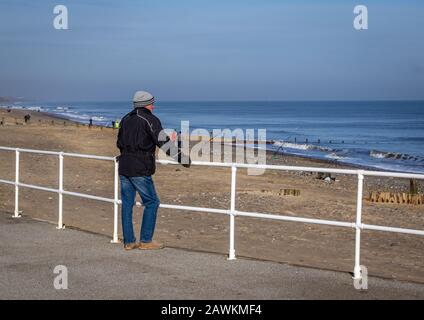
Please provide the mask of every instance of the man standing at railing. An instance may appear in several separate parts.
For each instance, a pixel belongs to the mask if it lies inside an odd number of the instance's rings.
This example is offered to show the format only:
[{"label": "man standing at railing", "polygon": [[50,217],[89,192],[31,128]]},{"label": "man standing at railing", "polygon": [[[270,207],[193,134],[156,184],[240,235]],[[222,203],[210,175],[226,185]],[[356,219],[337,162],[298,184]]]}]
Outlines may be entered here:
[{"label": "man standing at railing", "polygon": [[[156,193],[152,176],[156,170],[155,156],[156,146],[165,149],[166,155],[171,156],[185,167],[189,167],[191,162],[190,158],[182,153],[180,148],[170,148],[171,141],[164,132],[160,120],[153,114],[154,106],[154,98],[150,93],[143,91],[137,91],[133,99],[134,110],[127,114],[120,122],[117,145],[121,153],[119,157],[119,172],[121,183],[122,211],[122,225],[124,240],[124,250],[130,250],[138,248],[144,250],[160,249],[164,247],[163,244],[152,240],[155,228],[159,199]],[[139,243],[136,242],[133,229],[133,208],[137,191],[140,195],[144,206],[144,210]]]}]

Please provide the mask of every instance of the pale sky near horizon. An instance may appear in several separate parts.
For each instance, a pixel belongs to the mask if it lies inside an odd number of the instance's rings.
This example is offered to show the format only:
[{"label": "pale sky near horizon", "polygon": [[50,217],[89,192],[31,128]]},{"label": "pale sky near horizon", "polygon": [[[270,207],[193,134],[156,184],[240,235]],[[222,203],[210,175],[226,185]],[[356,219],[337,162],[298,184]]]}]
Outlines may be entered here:
[{"label": "pale sky near horizon", "polygon": [[[0,96],[21,96],[32,99],[56,101],[109,100],[130,100],[135,90],[142,89],[150,91],[162,100],[424,100],[424,0],[368,0],[362,1],[340,0],[209,0],[56,0],[7,0],[0,2]],[[369,31],[356,31],[353,27],[353,8],[359,4],[367,5],[369,10]],[[59,4],[66,5],[69,11],[69,30],[54,30],[53,25],[53,7]]]}]

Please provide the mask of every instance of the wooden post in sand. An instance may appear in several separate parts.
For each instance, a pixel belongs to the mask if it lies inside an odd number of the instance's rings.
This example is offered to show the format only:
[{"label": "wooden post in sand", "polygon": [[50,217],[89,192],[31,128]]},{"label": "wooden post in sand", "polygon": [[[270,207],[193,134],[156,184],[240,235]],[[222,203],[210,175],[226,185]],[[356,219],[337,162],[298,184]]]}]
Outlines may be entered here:
[{"label": "wooden post in sand", "polygon": [[410,194],[411,194],[415,195],[418,194],[418,183],[416,179],[410,179]]},{"label": "wooden post in sand", "polygon": [[300,196],[300,190],[296,189],[280,189],[279,195],[290,196]]}]

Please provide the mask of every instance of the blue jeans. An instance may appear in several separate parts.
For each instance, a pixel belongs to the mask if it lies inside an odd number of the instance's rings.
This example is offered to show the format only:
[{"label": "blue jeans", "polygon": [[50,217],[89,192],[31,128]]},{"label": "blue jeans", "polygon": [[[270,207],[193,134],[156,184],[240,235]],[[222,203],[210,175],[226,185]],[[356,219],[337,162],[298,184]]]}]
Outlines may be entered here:
[{"label": "blue jeans", "polygon": [[156,222],[157,212],[160,202],[156,193],[153,180],[151,176],[129,177],[120,175],[121,185],[122,211],[122,225],[124,240],[124,244],[135,243],[136,239],[134,235],[133,224],[133,207],[135,203],[136,191],[140,194],[144,207],[144,210],[140,235],[140,241],[144,243],[148,243],[152,241]]}]

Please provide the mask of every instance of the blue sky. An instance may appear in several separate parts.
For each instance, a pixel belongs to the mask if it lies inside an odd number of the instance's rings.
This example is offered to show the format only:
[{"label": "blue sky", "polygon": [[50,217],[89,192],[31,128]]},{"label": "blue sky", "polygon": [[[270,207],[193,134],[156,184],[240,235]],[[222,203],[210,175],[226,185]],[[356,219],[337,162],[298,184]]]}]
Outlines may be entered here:
[{"label": "blue sky", "polygon": [[[27,0],[0,1],[0,95],[19,96],[43,100],[69,101],[86,100],[129,100],[135,90],[146,89],[162,100],[377,100],[407,99],[424,100],[424,1],[392,0],[379,1],[259,0],[178,0],[103,0],[41,1]],[[369,10],[369,31],[355,31],[352,25],[354,5],[365,4]],[[69,30],[58,31],[53,28],[53,7],[58,4],[67,5],[69,12]]]}]

